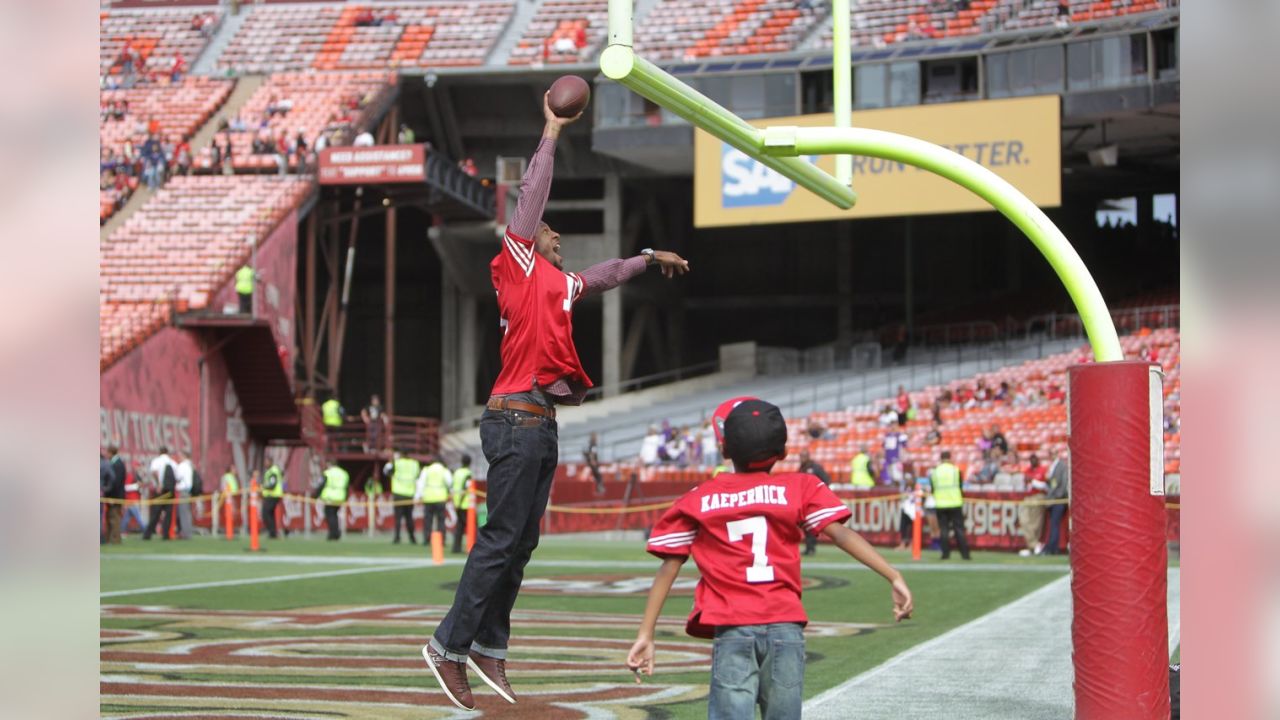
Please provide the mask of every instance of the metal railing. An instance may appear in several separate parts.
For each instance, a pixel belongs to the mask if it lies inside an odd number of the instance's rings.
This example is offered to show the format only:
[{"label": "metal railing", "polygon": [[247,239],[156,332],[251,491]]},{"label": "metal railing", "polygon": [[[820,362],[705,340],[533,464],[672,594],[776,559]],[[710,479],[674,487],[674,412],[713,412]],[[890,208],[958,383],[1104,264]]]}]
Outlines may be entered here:
[{"label": "metal railing", "polygon": [[[1144,327],[1154,329],[1180,327],[1180,304],[1170,304],[1169,305],[1145,306],[1112,310],[1110,314],[1119,334],[1135,332]],[[1076,338],[1085,336],[1083,324],[1079,315],[1074,313],[1048,313],[1028,320],[1022,329],[1022,336],[1027,338],[1039,333],[1050,339]]]},{"label": "metal railing", "polygon": [[[719,360],[714,360],[631,379],[617,384],[617,390],[622,393],[631,392],[649,387],[692,378],[713,373],[719,369]],[[587,391],[586,400],[595,400],[600,398],[606,390],[606,386],[597,386]]]},{"label": "metal railing", "polygon": [[423,456],[439,451],[440,422],[431,418],[385,415],[386,420],[380,430],[375,435],[362,421],[349,421],[338,427],[327,427],[325,437],[325,448],[328,453],[347,454],[389,455],[395,449],[410,455]]}]

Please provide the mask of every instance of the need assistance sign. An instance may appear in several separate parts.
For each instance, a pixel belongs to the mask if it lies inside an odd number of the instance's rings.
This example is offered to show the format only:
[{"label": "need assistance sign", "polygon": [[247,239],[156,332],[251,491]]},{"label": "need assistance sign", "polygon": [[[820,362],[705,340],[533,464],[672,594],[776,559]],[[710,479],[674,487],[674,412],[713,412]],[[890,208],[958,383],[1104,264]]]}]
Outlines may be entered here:
[{"label": "need assistance sign", "polygon": [[[991,209],[990,205],[966,189],[929,172],[893,161],[856,156],[853,161],[853,188],[859,196],[856,207],[842,211],[741,152],[700,130],[695,133],[695,226],[704,227],[965,212]],[[1060,108],[1058,95],[853,112],[853,126],[896,132],[937,143],[981,164],[1010,182],[1040,207],[1053,207],[1061,204]],[[832,114],[764,119],[751,123],[756,126],[833,126]],[[830,173],[834,173],[834,156],[804,158]]]}]

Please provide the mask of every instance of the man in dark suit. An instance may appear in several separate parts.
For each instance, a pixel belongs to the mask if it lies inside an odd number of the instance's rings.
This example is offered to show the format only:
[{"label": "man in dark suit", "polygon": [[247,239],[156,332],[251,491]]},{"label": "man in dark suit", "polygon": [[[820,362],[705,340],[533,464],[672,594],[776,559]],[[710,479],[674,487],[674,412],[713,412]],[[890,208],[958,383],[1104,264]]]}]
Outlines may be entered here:
[{"label": "man in dark suit", "polygon": [[[799,472],[812,474],[829,487],[831,483],[831,478],[821,464],[811,458],[807,450],[800,453],[800,458]],[[802,554],[808,556],[816,554],[817,537],[812,533],[805,531],[805,549]]]},{"label": "man in dark suit", "polygon": [[121,520],[125,495],[126,469],[123,461],[119,456],[116,446],[109,446],[102,457],[103,472],[101,473],[101,494],[104,500],[114,500],[105,504],[105,527],[102,539],[104,543],[121,544]]},{"label": "man in dark suit", "polygon": [[1049,517],[1050,527],[1048,540],[1043,553],[1053,555],[1064,553],[1065,549],[1059,549],[1060,526],[1068,508],[1070,488],[1070,474],[1069,455],[1065,446],[1060,448],[1047,474],[1049,486],[1045,499],[1051,501],[1061,501],[1050,506]]}]

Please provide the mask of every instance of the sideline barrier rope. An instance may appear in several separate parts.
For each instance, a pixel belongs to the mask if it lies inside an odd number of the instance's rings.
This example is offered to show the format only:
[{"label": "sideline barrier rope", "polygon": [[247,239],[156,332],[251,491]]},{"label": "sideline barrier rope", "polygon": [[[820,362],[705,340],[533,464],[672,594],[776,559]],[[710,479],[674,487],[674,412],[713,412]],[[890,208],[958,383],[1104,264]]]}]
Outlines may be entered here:
[{"label": "sideline barrier rope", "polygon": [[[668,508],[674,504],[675,499],[651,504],[622,507],[585,507],[549,504],[545,510],[563,513],[592,514],[627,514]],[[162,497],[134,500],[99,497],[101,504],[114,505],[136,504],[143,507],[168,504],[173,505],[198,502],[215,499],[225,501],[227,494],[213,493],[196,496],[173,497]],[[1070,499],[1025,499],[975,498],[965,497],[965,504],[981,504],[1008,503],[1033,506],[1049,506],[1069,504]],[[844,503],[849,506],[889,500],[900,500],[907,497],[907,492],[867,497],[843,498]],[[302,501],[320,501],[312,496],[286,493],[280,498]],[[421,504],[411,499],[407,500],[394,500],[387,502],[391,507]],[[1180,510],[1180,503],[1165,502],[1165,509]],[[244,490],[230,495],[234,497],[247,497],[250,492]],[[486,495],[485,491],[475,490],[476,499],[484,499]]]}]

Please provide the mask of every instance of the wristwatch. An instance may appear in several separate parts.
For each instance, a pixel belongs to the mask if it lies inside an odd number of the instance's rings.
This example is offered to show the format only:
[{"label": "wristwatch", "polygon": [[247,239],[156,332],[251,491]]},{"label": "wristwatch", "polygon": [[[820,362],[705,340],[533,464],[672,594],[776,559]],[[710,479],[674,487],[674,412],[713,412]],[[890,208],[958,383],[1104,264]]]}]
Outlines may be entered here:
[{"label": "wristwatch", "polygon": [[640,251],[640,254],[645,257],[647,267],[656,263],[656,255],[654,250],[650,248],[645,248]]}]

